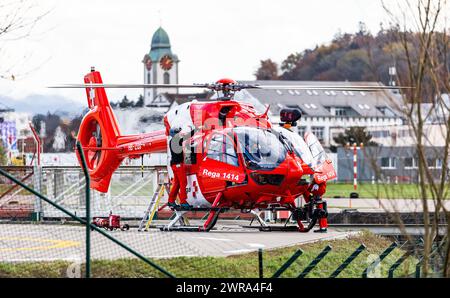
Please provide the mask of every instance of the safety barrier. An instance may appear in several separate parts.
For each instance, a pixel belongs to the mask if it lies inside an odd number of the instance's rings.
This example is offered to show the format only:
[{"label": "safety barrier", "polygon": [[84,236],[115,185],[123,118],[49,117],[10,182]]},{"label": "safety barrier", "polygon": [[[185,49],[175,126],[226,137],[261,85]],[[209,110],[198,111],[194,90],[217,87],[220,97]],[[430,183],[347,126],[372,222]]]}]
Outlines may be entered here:
[{"label": "safety barrier", "polygon": [[325,256],[332,250],[332,247],[329,245],[327,245],[322,251],[306,268],[299,274],[298,278],[303,278],[310,273],[310,271],[316,267],[320,261],[322,261]]},{"label": "safety barrier", "polygon": [[372,270],[392,252],[398,245],[396,242],[394,242],[380,254],[376,260],[371,263],[364,271],[362,275],[363,278],[367,278],[368,277],[368,273]]},{"label": "safety barrier", "polygon": [[[318,255],[313,254],[306,248],[290,247],[279,257],[272,250],[259,248],[250,251],[234,247],[232,241],[215,236],[200,234],[193,236],[186,236],[182,233],[168,233],[153,229],[143,232],[135,230],[128,232],[106,230],[92,223],[92,219],[98,216],[97,212],[105,210],[98,209],[96,193],[90,189],[90,179],[85,166],[80,169],[71,169],[71,175],[61,176],[52,171],[51,179],[44,173],[43,186],[30,179],[30,168],[26,171],[14,169],[0,168],[0,178],[11,183],[1,183],[7,193],[6,197],[16,194],[13,201],[18,197],[33,198],[33,203],[37,202],[43,212],[34,217],[36,224],[31,225],[27,222],[6,222],[0,233],[0,242],[2,253],[0,264],[11,262],[13,267],[22,264],[42,264],[35,267],[57,266],[61,260],[68,260],[66,266],[71,267],[71,253],[83,257],[82,261],[78,260],[84,270],[82,276],[87,278],[108,275],[121,276],[117,269],[129,267],[135,277],[241,277],[296,277],[303,278],[320,274],[332,278],[346,276],[357,268],[364,268],[364,259],[369,253],[365,244],[357,244],[346,248],[344,255],[338,246],[325,246],[317,245],[317,249],[322,250]],[[411,251],[395,250],[397,243],[392,243],[388,248],[377,247],[376,252],[383,250],[376,260],[364,269],[363,276],[367,277],[376,266],[383,266],[383,272],[388,272],[388,277],[394,277],[394,273],[409,257],[418,258]],[[127,182],[112,190],[111,196],[119,195],[123,198],[131,198],[130,193],[138,195],[140,185],[127,177]],[[155,186],[146,188],[146,206]],[[322,265],[330,267],[327,262],[333,262],[334,266],[324,273],[320,269]],[[84,166],[86,164],[81,147],[76,145]],[[56,181],[69,189],[56,189]],[[395,256],[394,263],[385,259],[391,254]],[[223,255],[213,253],[220,249],[229,253]],[[338,263],[333,255],[340,252],[339,259]],[[187,241],[188,237],[199,238],[195,241]],[[76,181],[76,186],[72,186],[72,181]],[[202,241],[202,239],[212,239],[212,241]],[[140,207],[141,214],[140,219],[144,210]]]},{"label": "safety barrier", "polygon": [[367,247],[363,244],[361,244],[343,263],[330,275],[330,278],[336,278],[344,269],[348,267],[353,260],[363,252],[366,248]]},{"label": "safety barrier", "polygon": [[303,253],[304,252],[300,249],[299,249],[276,271],[272,277],[273,278],[277,278],[281,276]]},{"label": "safety barrier", "polygon": [[0,169],[0,174],[5,177],[52,206],[65,214],[82,225],[86,227],[86,252],[85,277],[88,278],[91,276],[91,260],[90,251],[91,243],[90,238],[91,230],[95,231],[129,252],[149,265],[162,273],[168,277],[175,277],[174,275],[136,251],[132,248],[113,237],[109,234],[95,225],[90,223],[90,192],[89,175],[88,175],[86,162],[81,145],[77,142],[77,150],[81,157],[86,183],[85,189],[86,201],[86,213],[85,220],[61,206],[48,199],[48,198],[22,182],[2,169]]}]

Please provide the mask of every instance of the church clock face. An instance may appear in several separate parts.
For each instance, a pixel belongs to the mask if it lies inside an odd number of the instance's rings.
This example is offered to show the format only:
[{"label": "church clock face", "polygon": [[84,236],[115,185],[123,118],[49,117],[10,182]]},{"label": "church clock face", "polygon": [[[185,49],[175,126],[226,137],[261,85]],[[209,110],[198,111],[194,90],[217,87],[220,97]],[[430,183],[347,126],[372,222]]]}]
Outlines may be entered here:
[{"label": "church clock face", "polygon": [[162,69],[167,71],[171,69],[173,65],[173,60],[170,56],[166,55],[162,57],[160,61],[160,65]]},{"label": "church clock face", "polygon": [[149,55],[147,53],[144,57],[143,62],[147,71],[150,71],[152,67],[152,62]]},{"label": "church clock face", "polygon": [[147,59],[145,62],[146,69],[149,71],[150,71],[152,67],[152,63],[151,59]]}]

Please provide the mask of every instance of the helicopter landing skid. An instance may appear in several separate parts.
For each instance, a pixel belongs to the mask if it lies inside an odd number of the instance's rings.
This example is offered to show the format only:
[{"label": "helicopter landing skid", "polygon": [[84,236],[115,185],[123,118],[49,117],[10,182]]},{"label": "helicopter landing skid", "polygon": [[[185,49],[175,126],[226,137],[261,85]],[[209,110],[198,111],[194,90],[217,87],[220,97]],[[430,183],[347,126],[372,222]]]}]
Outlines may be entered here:
[{"label": "helicopter landing skid", "polygon": [[258,226],[253,226],[249,225],[247,226],[242,226],[243,228],[250,229],[258,229],[259,231],[266,232],[278,231],[285,232],[298,232],[300,227],[291,225],[289,226],[278,226],[274,225]]},{"label": "helicopter landing skid", "polygon": [[[205,232],[209,232],[213,228],[216,223],[219,216],[222,212],[230,208],[224,208],[218,207],[220,200],[222,197],[222,193],[218,193],[211,207],[205,208],[189,208],[188,210],[184,209],[184,211],[179,211],[174,207],[176,216],[168,225],[160,228],[161,231],[176,231]],[[187,226],[184,220],[180,221],[183,217],[184,214],[189,211],[209,211],[209,214],[206,220],[202,226]],[[176,222],[180,222],[180,226],[175,226]]]},{"label": "helicopter landing skid", "polygon": [[[175,211],[176,216],[168,225],[159,227],[160,231],[174,231],[197,232],[209,232],[213,228],[216,223],[220,213],[224,211],[223,208],[210,208],[210,213],[203,226],[192,226],[186,225],[183,216],[187,211]],[[179,221],[180,225],[174,225]],[[206,209],[205,207],[201,209]],[[183,221],[181,222],[181,218]]]},{"label": "helicopter landing skid", "polygon": [[[259,229],[259,231],[267,232],[276,231],[280,231],[291,232],[295,231],[297,232],[306,233],[310,231],[314,227],[317,222],[318,218],[318,213],[313,213],[311,218],[306,223],[306,227],[302,219],[304,220],[307,218],[305,213],[300,213],[300,217],[298,216],[302,209],[298,208],[294,209],[284,208],[269,208],[267,209],[260,209],[256,211],[252,209],[251,213],[255,216],[250,223],[251,224],[243,227],[244,228],[255,229]],[[292,211],[289,217],[284,225],[269,225],[262,219],[260,215],[263,210],[267,210],[274,211],[283,210]],[[297,222],[297,226],[291,225],[287,225],[292,218]],[[258,226],[253,226],[252,224],[255,218],[260,225]],[[297,216],[292,216],[297,213]]]}]

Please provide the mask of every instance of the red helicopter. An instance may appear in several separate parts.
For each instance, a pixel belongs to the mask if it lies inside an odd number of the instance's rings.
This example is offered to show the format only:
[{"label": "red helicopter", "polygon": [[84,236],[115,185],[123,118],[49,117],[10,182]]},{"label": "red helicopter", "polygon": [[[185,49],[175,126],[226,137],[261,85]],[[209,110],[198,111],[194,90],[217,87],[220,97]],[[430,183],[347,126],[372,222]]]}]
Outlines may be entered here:
[{"label": "red helicopter", "polygon": [[[57,88],[86,88],[89,111],[82,120],[77,138],[81,144],[86,157],[93,189],[107,193],[112,175],[125,158],[139,158],[144,154],[171,152],[168,147],[169,132],[173,127],[189,135],[183,145],[185,171],[187,176],[187,201],[191,206],[188,210],[178,206],[173,208],[177,217],[161,230],[210,231],[217,221],[219,214],[231,208],[254,214],[264,228],[271,229],[258,215],[257,210],[288,210],[297,224],[296,229],[301,232],[309,232],[319,220],[320,231],[327,231],[327,206],[322,197],[325,192],[327,181],[336,178],[336,171],[320,143],[312,133],[306,133],[304,138],[290,129],[301,117],[300,111],[295,109],[282,110],[280,116],[282,123],[272,124],[268,117],[268,107],[265,113],[259,115],[252,105],[234,100],[234,94],[244,89],[289,89],[373,91],[400,87],[371,86],[339,87],[315,86],[265,86],[242,84],[230,79],[223,79],[211,84],[177,85],[139,84],[135,85],[117,84],[103,84],[100,73],[93,68],[84,78],[84,84],[63,85]],[[217,92],[217,100],[209,102],[190,102],[182,104],[171,110],[164,117],[165,130],[136,135],[122,135],[104,88],[161,88],[205,88]],[[202,226],[184,226],[182,218],[187,211],[209,211],[208,217]],[[296,200],[302,196],[306,203],[297,207]]]}]

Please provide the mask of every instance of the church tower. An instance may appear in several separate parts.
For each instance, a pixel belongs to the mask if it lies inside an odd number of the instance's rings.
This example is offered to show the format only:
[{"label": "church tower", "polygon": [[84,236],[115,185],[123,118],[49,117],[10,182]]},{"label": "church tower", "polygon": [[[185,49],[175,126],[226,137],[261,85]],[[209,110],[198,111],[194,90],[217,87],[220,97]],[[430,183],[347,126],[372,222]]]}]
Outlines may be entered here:
[{"label": "church tower", "polygon": [[[178,56],[172,53],[169,37],[165,30],[160,26],[153,35],[151,45],[150,52],[144,56],[142,61],[144,68],[144,83],[149,84],[178,84],[178,65],[179,61]],[[156,97],[159,94],[167,92],[172,93],[178,93],[178,89],[168,88],[156,88],[158,89],[144,88],[144,101],[145,105],[158,105]]]}]

